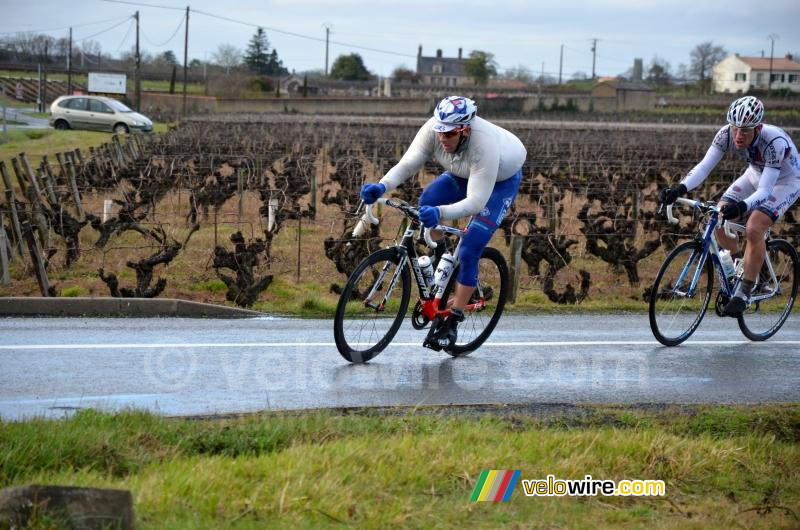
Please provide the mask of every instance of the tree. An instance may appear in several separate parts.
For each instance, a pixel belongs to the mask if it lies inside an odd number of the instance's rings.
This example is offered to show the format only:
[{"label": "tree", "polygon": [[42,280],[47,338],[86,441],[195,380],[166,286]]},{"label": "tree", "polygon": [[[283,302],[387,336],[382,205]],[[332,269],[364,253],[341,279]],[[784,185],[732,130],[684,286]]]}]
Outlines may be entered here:
[{"label": "tree", "polygon": [[179,64],[176,56],[173,51],[167,50],[158,56],[162,61],[170,65],[175,65]]},{"label": "tree", "polygon": [[726,52],[722,46],[715,45],[710,40],[697,45],[690,53],[691,61],[689,72],[694,78],[698,80],[701,91],[707,92],[714,65],[720,61],[725,57]]},{"label": "tree", "polygon": [[226,74],[229,74],[231,68],[234,68],[240,65],[242,60],[242,55],[241,50],[230,44],[220,44],[217,49],[212,55],[212,61],[218,65],[225,68]]},{"label": "tree", "polygon": [[466,74],[473,79],[476,85],[482,85],[487,83],[489,78],[497,74],[497,64],[494,59],[494,55],[490,53],[477,50],[470,52],[469,58],[464,61],[464,69]]},{"label": "tree", "polygon": [[647,71],[647,80],[657,86],[665,86],[670,84],[671,74],[670,72],[671,68],[669,62],[656,56],[654,56]]},{"label": "tree", "polygon": [[347,55],[340,55],[334,62],[329,73],[331,78],[351,81],[360,80],[358,81],[368,80],[371,75],[363,63],[363,60],[359,54],[355,53]]},{"label": "tree", "polygon": [[415,84],[419,83],[420,79],[418,74],[414,71],[411,70],[404,65],[395,68],[392,73],[391,76],[392,79],[397,82],[406,82]]},{"label": "tree", "polygon": [[534,80],[534,76],[531,70],[523,65],[521,64],[515,67],[507,69],[502,76],[508,79],[512,79],[522,81],[528,84],[532,84]]},{"label": "tree", "polygon": [[261,74],[265,74],[269,60],[268,50],[269,48],[269,42],[262,27],[258,27],[256,32],[251,39],[244,57],[244,62],[251,71]]},{"label": "tree", "polygon": [[278,57],[277,50],[273,49],[269,56],[265,73],[266,75],[277,76],[284,76],[289,74],[288,69],[283,66],[282,61]]}]

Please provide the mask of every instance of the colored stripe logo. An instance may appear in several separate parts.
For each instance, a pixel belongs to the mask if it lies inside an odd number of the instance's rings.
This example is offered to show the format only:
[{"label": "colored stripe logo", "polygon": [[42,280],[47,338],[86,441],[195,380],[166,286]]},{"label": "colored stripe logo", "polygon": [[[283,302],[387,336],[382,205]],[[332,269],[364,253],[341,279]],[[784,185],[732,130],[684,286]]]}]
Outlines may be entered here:
[{"label": "colored stripe logo", "polygon": [[474,489],[469,501],[508,501],[510,498],[520,477],[521,470],[483,470]]}]

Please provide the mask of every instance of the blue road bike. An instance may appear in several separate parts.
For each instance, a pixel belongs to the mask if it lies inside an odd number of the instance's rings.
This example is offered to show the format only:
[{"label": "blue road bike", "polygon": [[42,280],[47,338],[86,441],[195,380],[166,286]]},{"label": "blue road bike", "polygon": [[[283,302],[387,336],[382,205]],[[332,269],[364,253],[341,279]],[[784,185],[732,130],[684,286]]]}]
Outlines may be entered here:
[{"label": "blue road bike", "polygon": [[[720,250],[714,231],[721,222],[729,238],[745,233],[745,226],[721,219],[716,203],[680,198],[675,203],[687,205],[701,212],[706,227],[695,239],[678,245],[666,258],[659,271],[650,292],[649,303],[649,318],[652,331],[657,340],[667,346],[675,346],[687,340],[699,326],[708,308],[714,289],[715,271],[719,282],[719,289],[716,294],[715,309],[718,316],[724,316],[723,309],[733,295],[741,279],[744,263],[737,259],[735,276],[726,277],[718,255]],[[752,341],[763,341],[769,339],[781,328],[791,312],[798,288],[797,277],[800,269],[797,251],[787,240],[771,238],[768,231],[766,238],[766,256],[745,310],[737,319],[742,333]],[[672,214],[672,205],[667,205],[667,218],[675,225],[678,221]]]}]

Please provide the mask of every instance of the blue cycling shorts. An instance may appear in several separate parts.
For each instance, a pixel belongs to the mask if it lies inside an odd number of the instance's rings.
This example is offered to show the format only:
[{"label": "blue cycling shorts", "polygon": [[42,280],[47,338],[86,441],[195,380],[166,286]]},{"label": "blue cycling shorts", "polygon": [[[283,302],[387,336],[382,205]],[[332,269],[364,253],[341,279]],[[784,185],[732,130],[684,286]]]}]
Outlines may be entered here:
[{"label": "blue cycling shorts", "polygon": [[[483,250],[509,210],[518,192],[522,176],[522,168],[509,179],[496,183],[491,195],[481,212],[474,216],[462,238],[460,252],[460,270],[457,281],[466,286],[476,286],[478,278],[478,263]],[[467,192],[467,179],[456,176],[449,172],[444,172],[426,187],[420,198],[419,205],[437,206],[454,203],[464,199]]]}]

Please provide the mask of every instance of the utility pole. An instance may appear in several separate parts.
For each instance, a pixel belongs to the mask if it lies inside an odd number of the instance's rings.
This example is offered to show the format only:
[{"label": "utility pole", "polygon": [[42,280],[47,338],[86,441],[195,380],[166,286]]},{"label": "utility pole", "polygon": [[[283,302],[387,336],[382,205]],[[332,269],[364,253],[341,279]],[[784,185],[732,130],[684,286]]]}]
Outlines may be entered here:
[{"label": "utility pole", "polygon": [[776,34],[771,34],[767,37],[771,40],[771,45],[769,69],[768,86],[767,97],[770,96],[772,81],[773,64],[774,46],[774,42],[779,36]]},{"label": "utility pole", "polygon": [[134,90],[135,108],[138,113],[141,109],[141,87],[140,58],[139,30],[140,24],[139,11],[136,11],[134,16],[136,21],[135,57],[134,84]]},{"label": "utility pole", "polygon": [[324,25],[326,32],[325,59],[325,68],[324,72],[326,77],[328,76],[328,67],[329,61],[328,63],[329,53],[329,42],[330,26],[326,24],[325,27]]},{"label": "utility pole", "polygon": [[49,61],[48,54],[48,43],[49,42],[45,41],[44,52],[44,58],[43,75],[43,87],[42,108],[42,112],[44,112],[47,106],[47,95],[48,91],[47,82],[47,62]]},{"label": "utility pole", "polygon": [[185,118],[187,111],[187,74],[188,52],[188,42],[189,20],[189,12],[190,8],[188,5],[186,9],[185,30],[185,43],[184,54],[183,77],[183,99],[182,114]]},{"label": "utility pole", "polygon": [[72,26],[69,29],[69,42],[67,58],[68,82],[68,95],[71,95],[73,91],[72,86]]},{"label": "utility pole", "polygon": [[592,72],[592,79],[596,78],[595,70],[596,60],[596,47],[598,38],[597,40],[596,38],[592,40],[592,44],[591,51],[593,53]]},{"label": "utility pole", "polygon": [[560,54],[559,71],[559,75],[558,84],[561,85],[562,83],[563,58],[563,52],[564,46],[563,43],[560,47]]}]

